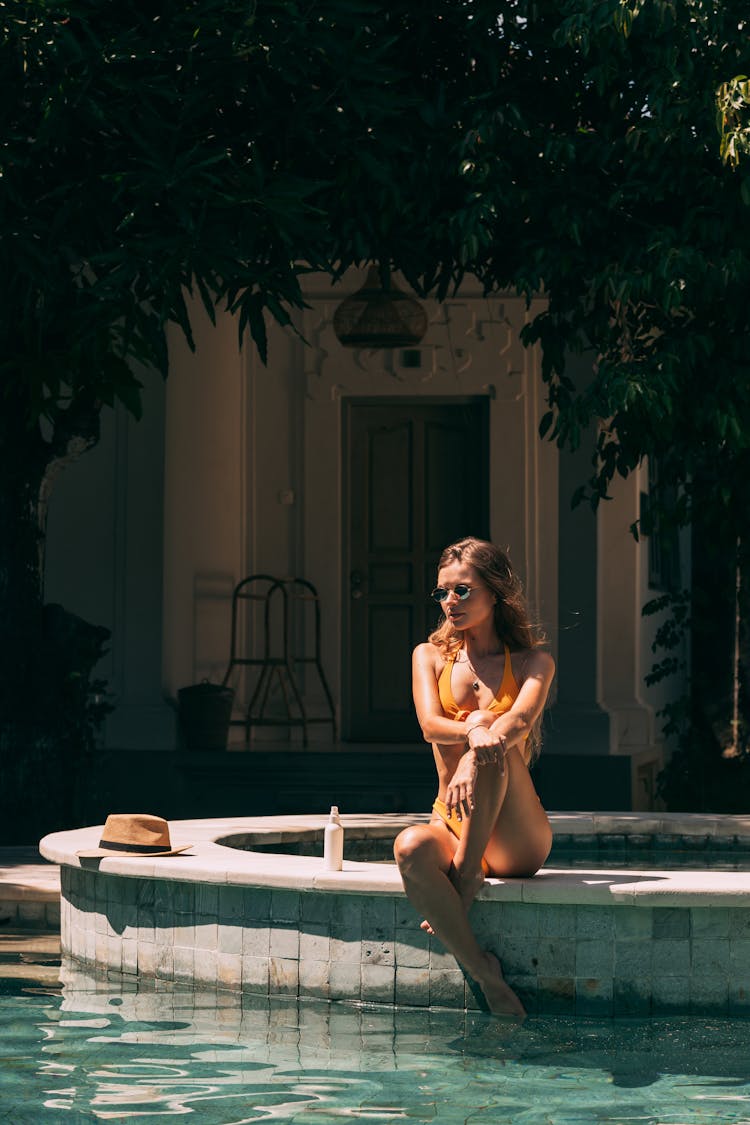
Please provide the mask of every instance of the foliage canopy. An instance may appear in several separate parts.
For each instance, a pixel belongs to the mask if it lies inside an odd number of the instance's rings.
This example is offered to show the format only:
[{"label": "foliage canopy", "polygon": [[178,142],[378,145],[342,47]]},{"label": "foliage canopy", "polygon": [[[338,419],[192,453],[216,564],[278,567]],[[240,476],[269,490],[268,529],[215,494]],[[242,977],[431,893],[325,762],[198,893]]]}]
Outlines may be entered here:
[{"label": "foliage canopy", "polygon": [[[0,4],[3,26],[0,74],[6,95],[0,105],[2,265],[7,284],[2,316],[2,374],[28,390],[30,413],[56,416],[80,392],[139,411],[138,385],[126,360],[131,356],[166,370],[163,324],[173,320],[191,337],[184,292],[197,289],[209,310],[225,302],[265,353],[264,314],[285,322],[301,300],[299,277],[307,269],[341,271],[371,259],[401,270],[418,290],[443,296],[469,269],[490,288],[547,293],[550,307],[528,328],[527,339],[541,342],[551,407],[541,430],[574,447],[591,421],[601,422],[594,498],[603,495],[614,472],[628,473],[644,453],[657,452],[669,462],[667,472],[685,480],[708,461],[722,472],[722,498],[731,506],[745,465],[749,398],[746,350],[750,176],[723,161],[716,119],[744,98],[748,35],[744,4],[706,0],[554,0],[394,0],[276,0],[103,5],[94,0]],[[565,374],[565,353],[587,349],[596,363],[588,386],[573,386]]]},{"label": "foliage canopy", "polygon": [[[117,5],[91,0],[0,0],[0,266],[5,283],[0,315],[0,467],[5,483],[0,514],[5,525],[25,528],[0,554],[0,606],[19,642],[34,594],[30,578],[40,529],[32,526],[51,463],[96,439],[98,411],[118,400],[138,416],[141,396],[133,360],[167,372],[164,326],[173,322],[192,338],[184,293],[197,291],[210,315],[226,305],[265,356],[267,316],[285,324],[302,301],[300,279],[309,269],[337,275],[372,260],[403,273],[418,292],[443,297],[470,271],[491,291],[544,292],[549,303],[526,329],[526,341],[540,343],[550,400],[540,432],[572,449],[593,436],[591,481],[580,490],[597,505],[616,472],[626,476],[645,455],[659,455],[662,477],[679,485],[677,519],[688,519],[695,480],[709,484],[723,541],[733,543],[748,527],[750,404],[747,337],[750,278],[750,174],[741,159],[747,143],[748,27],[745,4],[734,0],[249,0],[154,0]],[[591,378],[574,384],[566,372],[566,356],[578,350],[591,356]]]}]

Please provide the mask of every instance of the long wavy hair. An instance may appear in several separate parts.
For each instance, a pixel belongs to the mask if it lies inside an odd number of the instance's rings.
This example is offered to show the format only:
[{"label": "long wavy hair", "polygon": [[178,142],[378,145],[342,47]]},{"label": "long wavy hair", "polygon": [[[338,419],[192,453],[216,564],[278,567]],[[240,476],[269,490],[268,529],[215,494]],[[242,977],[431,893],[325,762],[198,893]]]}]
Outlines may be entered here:
[{"label": "long wavy hair", "polygon": [[[467,537],[445,548],[438,561],[438,571],[454,562],[465,562],[473,567],[482,581],[496,596],[494,611],[494,627],[499,639],[512,650],[531,649],[543,646],[547,642],[543,632],[531,619],[521,583],[512,566],[508,555],[499,547],[489,542],[472,537]],[[447,658],[463,647],[463,638],[446,616],[428,638]],[[535,723],[528,740],[532,759],[538,755],[541,745],[541,715]]]}]

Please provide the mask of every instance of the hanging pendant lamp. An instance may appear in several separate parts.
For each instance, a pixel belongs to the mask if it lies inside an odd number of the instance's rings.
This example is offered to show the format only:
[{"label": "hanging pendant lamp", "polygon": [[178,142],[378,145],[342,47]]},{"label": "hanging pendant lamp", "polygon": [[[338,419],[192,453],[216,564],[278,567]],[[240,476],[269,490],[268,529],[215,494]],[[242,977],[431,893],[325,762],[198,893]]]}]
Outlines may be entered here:
[{"label": "hanging pendant lamp", "polygon": [[384,288],[381,282],[378,266],[373,264],[369,269],[365,283],[361,288],[341,302],[334,313],[333,324],[335,334],[343,346],[362,349],[401,348],[414,347],[420,343],[427,329],[427,315],[421,304],[391,282]]}]

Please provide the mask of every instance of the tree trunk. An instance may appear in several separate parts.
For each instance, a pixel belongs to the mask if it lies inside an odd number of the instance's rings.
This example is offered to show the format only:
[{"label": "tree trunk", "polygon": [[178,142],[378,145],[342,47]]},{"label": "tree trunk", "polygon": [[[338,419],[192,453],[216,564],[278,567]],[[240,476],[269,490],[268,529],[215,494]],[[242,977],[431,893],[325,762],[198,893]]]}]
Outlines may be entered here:
[{"label": "tree trunk", "polygon": [[661,788],[669,809],[729,813],[746,811],[750,795],[750,758],[747,747],[750,721],[750,535],[738,537],[740,518],[731,518],[716,501],[716,481],[711,477],[693,481],[694,505],[692,531],[691,668],[688,721],[678,747],[667,766]]},{"label": "tree trunk", "polygon": [[57,460],[63,435],[58,433],[59,441],[44,441],[38,425],[23,426],[21,419],[28,416],[27,404],[6,402],[0,420],[0,616],[3,640],[0,656],[0,843],[33,843],[46,832],[75,823],[82,779],[92,752],[97,713],[91,697],[90,673],[100,656],[107,631],[93,628],[58,607],[43,605],[43,532],[40,526],[40,498],[47,473]]}]

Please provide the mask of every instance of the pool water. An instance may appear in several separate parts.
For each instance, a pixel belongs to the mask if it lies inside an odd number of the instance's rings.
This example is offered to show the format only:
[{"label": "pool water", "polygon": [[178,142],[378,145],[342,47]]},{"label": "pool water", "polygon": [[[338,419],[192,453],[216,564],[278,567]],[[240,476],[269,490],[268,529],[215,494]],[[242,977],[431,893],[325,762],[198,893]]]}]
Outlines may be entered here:
[{"label": "pool water", "polygon": [[750,1023],[739,1020],[671,1018],[614,1022],[567,1018],[531,1018],[520,1028],[478,1013],[381,1009],[195,991],[97,979],[67,965],[58,966],[49,947],[36,956],[27,950],[0,954],[0,1120],[14,1125],[182,1117],[202,1125],[230,1125],[267,1121],[293,1125],[338,1125],[351,1120],[383,1125],[405,1122],[450,1125],[696,1125],[750,1123]]},{"label": "pool water", "polygon": [[[640,837],[638,843],[630,843],[626,837],[567,837],[554,840],[551,853],[544,866],[548,868],[572,868],[617,870],[630,869],[653,870],[698,869],[750,871],[750,848],[730,840],[732,847],[717,848],[708,838],[671,837],[656,846],[652,837]],[[344,858],[348,860],[393,863],[393,837],[372,837],[358,838],[349,833],[345,839]],[[295,838],[266,844],[256,839],[251,842],[241,842],[230,845],[242,850],[323,857],[323,842],[310,832],[311,839]]]},{"label": "pool water", "polygon": [[724,851],[697,851],[674,848],[668,851],[649,849],[589,849],[583,848],[567,849],[554,847],[544,866],[548,868],[580,868],[584,869],[673,871],[682,869],[699,870],[750,871],[750,854],[731,855]]}]

